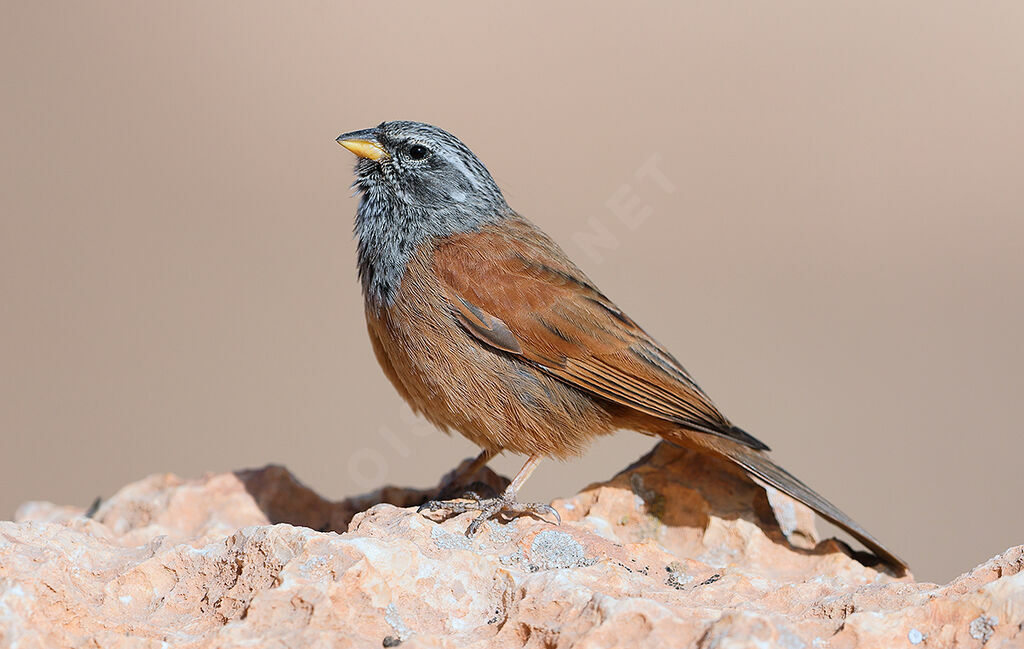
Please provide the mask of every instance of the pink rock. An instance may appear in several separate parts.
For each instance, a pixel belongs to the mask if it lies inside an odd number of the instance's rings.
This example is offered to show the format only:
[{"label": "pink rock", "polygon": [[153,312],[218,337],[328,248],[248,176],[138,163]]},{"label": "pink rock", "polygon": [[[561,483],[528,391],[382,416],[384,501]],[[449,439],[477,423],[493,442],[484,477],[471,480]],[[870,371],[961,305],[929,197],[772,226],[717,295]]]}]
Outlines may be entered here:
[{"label": "pink rock", "polygon": [[[389,487],[340,502],[325,501],[278,466],[188,480],[155,475],[123,488],[88,518],[78,509],[35,502],[21,507],[16,522],[0,522],[0,647],[514,647],[636,647],[640,646],[753,647],[1014,647],[1024,645],[1024,547],[1013,548],[944,586],[918,582],[860,562],[844,544],[832,539],[819,542],[809,510],[779,493],[768,494],[731,465],[661,444],[653,452],[612,479],[554,504],[564,520],[561,526],[531,518],[488,523],[472,541],[463,534],[472,514],[447,519],[417,514],[414,506],[438,492]],[[506,481],[488,471],[483,480],[498,490]]]}]

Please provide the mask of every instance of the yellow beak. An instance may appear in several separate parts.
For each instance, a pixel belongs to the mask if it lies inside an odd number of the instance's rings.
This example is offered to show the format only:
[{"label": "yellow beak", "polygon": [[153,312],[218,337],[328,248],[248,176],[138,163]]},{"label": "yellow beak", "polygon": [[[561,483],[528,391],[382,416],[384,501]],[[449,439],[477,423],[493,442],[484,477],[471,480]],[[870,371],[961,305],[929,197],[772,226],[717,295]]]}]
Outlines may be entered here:
[{"label": "yellow beak", "polygon": [[386,150],[377,142],[367,139],[342,136],[337,139],[339,144],[347,149],[358,157],[375,161],[388,156]]}]

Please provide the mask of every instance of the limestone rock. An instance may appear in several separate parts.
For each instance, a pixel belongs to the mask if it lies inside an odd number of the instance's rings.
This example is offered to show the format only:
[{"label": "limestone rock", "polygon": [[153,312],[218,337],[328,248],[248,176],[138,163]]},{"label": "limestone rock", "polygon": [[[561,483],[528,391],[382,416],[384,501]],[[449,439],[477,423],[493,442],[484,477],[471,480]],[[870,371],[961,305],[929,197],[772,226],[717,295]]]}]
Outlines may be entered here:
[{"label": "limestone rock", "polygon": [[[769,494],[729,464],[663,444],[611,480],[554,503],[563,518],[561,527],[533,518],[487,523],[473,540],[463,533],[472,516],[419,515],[414,506],[438,491],[391,488],[334,503],[322,499],[279,467],[186,480],[163,474],[128,485],[93,512],[43,503],[25,504],[14,522],[0,522],[0,647],[570,647],[932,647],[1014,647],[1024,645],[1024,547],[1012,548],[943,587],[889,574],[835,540],[818,541],[808,509],[778,493]],[[506,481],[486,470],[480,479],[497,491]]]}]

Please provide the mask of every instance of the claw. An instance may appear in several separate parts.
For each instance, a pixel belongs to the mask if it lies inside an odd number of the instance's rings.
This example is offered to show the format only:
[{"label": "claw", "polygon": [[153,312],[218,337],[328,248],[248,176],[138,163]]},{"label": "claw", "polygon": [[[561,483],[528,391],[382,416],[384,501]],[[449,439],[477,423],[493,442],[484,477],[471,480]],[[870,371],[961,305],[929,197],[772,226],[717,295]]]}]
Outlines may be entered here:
[{"label": "claw", "polygon": [[506,495],[493,498],[484,499],[474,492],[467,492],[463,497],[469,501],[454,501],[432,500],[421,505],[417,508],[417,512],[446,510],[453,515],[474,511],[481,512],[467,527],[466,536],[471,538],[475,535],[484,522],[502,513],[510,514],[510,517],[527,514],[533,515],[543,519],[543,515],[549,515],[554,518],[556,524],[561,524],[560,514],[554,508],[547,504],[541,503],[520,503]]},{"label": "claw", "polygon": [[465,503],[461,503],[456,501],[451,501],[431,500],[420,505],[417,509],[417,513],[421,513],[426,510],[428,510],[432,512],[442,510],[448,510],[455,514],[467,511],[465,508]]},{"label": "claw", "polygon": [[545,513],[550,514],[554,517],[556,521],[555,525],[561,525],[561,521],[560,514],[554,508],[549,505],[544,505],[538,509],[544,510]]},{"label": "claw", "polygon": [[450,503],[443,501],[430,501],[418,507],[417,513],[421,513],[426,510],[433,512],[443,510],[449,510],[455,513],[463,513],[456,508],[456,503]]},{"label": "claw", "polygon": [[421,513],[426,510],[433,511],[438,511],[444,509],[448,510],[454,513],[463,513],[467,511],[479,509],[475,504],[481,503],[483,499],[476,493],[472,491],[467,491],[460,497],[472,501],[471,503],[466,503],[455,500],[431,500],[424,503],[417,508],[417,513]]},{"label": "claw", "polygon": [[487,514],[487,512],[483,512],[469,524],[465,532],[466,538],[471,538],[475,535],[479,528],[486,519],[491,518]]}]

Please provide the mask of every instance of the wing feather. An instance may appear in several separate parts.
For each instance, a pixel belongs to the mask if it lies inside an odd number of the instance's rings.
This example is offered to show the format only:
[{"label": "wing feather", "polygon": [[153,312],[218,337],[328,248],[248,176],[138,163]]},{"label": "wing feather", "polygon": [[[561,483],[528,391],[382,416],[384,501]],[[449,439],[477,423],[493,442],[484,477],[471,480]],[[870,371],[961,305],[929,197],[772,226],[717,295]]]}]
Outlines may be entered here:
[{"label": "wing feather", "polygon": [[513,218],[473,233],[447,237],[434,247],[433,268],[446,292],[456,317],[470,335],[497,351],[516,355],[564,382],[586,392],[694,430],[732,439],[755,449],[768,449],[764,444],[733,426],[674,358],[594,286],[552,240],[524,220]]}]

